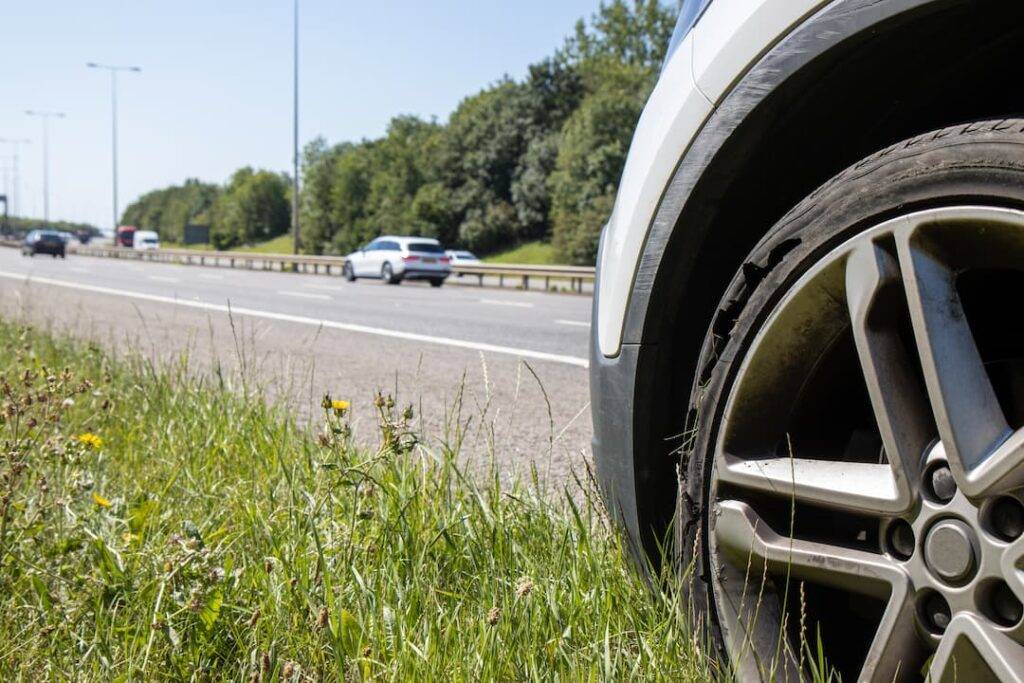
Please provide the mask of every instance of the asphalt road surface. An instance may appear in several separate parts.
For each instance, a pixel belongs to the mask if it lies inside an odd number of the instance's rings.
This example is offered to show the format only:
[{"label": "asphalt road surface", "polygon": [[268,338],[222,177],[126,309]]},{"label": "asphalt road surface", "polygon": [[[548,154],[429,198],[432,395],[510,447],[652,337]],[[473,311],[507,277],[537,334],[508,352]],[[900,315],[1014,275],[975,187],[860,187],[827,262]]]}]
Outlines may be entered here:
[{"label": "asphalt road surface", "polygon": [[496,463],[504,473],[525,473],[534,464],[543,480],[555,484],[566,480],[572,469],[581,469],[591,435],[586,366],[591,301],[589,297],[453,286],[436,289],[412,282],[392,287],[376,281],[348,283],[337,277],[171,265],[74,256],[64,260],[47,257],[24,258],[15,249],[0,249],[0,314],[101,343],[115,352],[137,351],[158,362],[186,362],[193,371],[216,369],[284,404],[306,418],[315,414],[323,393],[353,401],[356,432],[365,443],[374,442],[373,394],[379,388],[416,407],[420,426],[431,446],[462,439],[462,455],[476,467]]}]

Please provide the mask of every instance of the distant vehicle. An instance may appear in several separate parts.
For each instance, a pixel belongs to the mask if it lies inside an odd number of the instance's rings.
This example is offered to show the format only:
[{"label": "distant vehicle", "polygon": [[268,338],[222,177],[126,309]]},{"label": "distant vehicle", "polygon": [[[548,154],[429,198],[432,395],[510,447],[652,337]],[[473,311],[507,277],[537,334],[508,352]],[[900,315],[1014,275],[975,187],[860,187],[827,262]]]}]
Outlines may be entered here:
[{"label": "distant vehicle", "polygon": [[452,266],[464,266],[477,265],[481,263],[480,259],[476,255],[471,252],[463,250],[450,250],[445,253],[450,258]]},{"label": "distant vehicle", "polygon": [[134,242],[134,236],[137,231],[137,228],[133,226],[119,226],[117,230],[114,242],[115,246],[127,248],[133,248]]},{"label": "distant vehicle", "polygon": [[59,232],[51,230],[32,230],[25,238],[21,251],[22,255],[32,257],[38,254],[48,254],[54,257],[66,258],[66,241],[63,235]]},{"label": "distant vehicle", "polygon": [[160,246],[158,233],[152,231],[138,230],[134,233],[133,244],[133,249],[138,250],[149,250],[158,249]]},{"label": "distant vehicle", "polygon": [[433,287],[441,287],[451,271],[451,259],[437,240],[428,238],[383,236],[347,256],[342,272],[348,281],[353,281],[360,277],[377,278],[395,286],[403,280],[428,280]]}]

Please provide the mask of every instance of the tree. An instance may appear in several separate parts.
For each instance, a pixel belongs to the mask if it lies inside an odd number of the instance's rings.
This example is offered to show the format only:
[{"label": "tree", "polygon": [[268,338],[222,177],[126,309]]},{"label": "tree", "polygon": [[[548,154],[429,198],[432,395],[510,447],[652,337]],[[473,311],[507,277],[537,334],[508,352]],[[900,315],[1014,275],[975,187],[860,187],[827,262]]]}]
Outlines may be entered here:
[{"label": "tree", "polygon": [[647,72],[640,67],[619,64],[613,70],[606,65],[605,77],[598,90],[587,98],[566,124],[555,170],[551,177],[553,240],[561,256],[573,264],[594,265],[600,232],[609,217],[628,150],[632,133],[643,107],[647,91]]},{"label": "tree", "polygon": [[130,204],[125,210],[121,219],[121,224],[156,231],[164,242],[175,243],[183,242],[185,225],[193,223],[210,224],[210,210],[219,195],[220,190],[217,186],[194,179],[187,179],[184,184],[153,191],[142,196]]},{"label": "tree", "polygon": [[211,229],[211,241],[216,248],[225,249],[241,244],[250,244],[267,240],[287,232],[290,227],[289,180],[286,176],[262,170],[258,172],[246,167],[236,171],[215,204],[213,212],[214,220]]},{"label": "tree", "polygon": [[574,61],[581,62],[596,59],[608,59],[617,63],[647,69],[659,69],[664,60],[677,17],[677,12],[663,5],[660,0],[612,0],[601,3],[589,26],[582,20],[576,24],[575,34],[567,43],[564,50]]},{"label": "tree", "polygon": [[[512,247],[526,240],[553,240],[563,257],[575,263],[592,264],[601,227],[608,218],[637,118],[657,78],[677,13],[657,0],[605,0],[588,22],[581,20],[563,46],[550,57],[530,66],[527,77],[519,81],[506,77],[462,101],[444,125],[407,115],[393,118],[383,138],[330,145],[320,137],[309,143],[303,151],[302,242],[309,253],[345,254],[384,233],[433,235],[449,246],[465,246],[483,254]],[[185,223],[208,216],[216,245],[227,246],[269,238],[288,230],[286,176],[243,168],[222,189],[192,181],[143,196],[125,212],[134,224],[159,230],[166,241],[179,241]]]}]

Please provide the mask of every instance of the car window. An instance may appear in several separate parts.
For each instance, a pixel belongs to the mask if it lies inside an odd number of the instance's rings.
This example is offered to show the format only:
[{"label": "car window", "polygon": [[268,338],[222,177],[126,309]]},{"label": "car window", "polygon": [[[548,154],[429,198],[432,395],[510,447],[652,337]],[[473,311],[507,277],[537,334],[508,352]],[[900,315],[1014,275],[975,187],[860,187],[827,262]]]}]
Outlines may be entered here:
[{"label": "car window", "polygon": [[375,242],[372,242],[361,249],[365,252],[376,251],[379,247],[379,243]]},{"label": "car window", "polygon": [[431,243],[419,242],[420,243],[414,242],[408,244],[408,249],[412,252],[434,254],[444,254],[444,249],[440,245]]},{"label": "car window", "polygon": [[393,241],[385,241],[381,243],[380,249],[384,251],[398,251],[400,248],[398,243]]}]

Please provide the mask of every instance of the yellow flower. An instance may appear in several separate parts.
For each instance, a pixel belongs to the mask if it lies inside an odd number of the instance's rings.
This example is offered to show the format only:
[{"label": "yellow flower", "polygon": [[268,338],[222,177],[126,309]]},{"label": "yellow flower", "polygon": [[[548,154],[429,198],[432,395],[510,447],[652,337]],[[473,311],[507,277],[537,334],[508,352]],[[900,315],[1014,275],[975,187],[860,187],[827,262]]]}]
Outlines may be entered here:
[{"label": "yellow flower", "polygon": [[94,433],[84,433],[77,436],[76,440],[86,445],[95,450],[97,450],[102,447],[103,443],[102,439]]},{"label": "yellow flower", "polygon": [[112,503],[107,499],[93,491],[92,495],[92,499],[94,503],[101,507],[107,508],[111,507]]},{"label": "yellow flower", "polygon": [[331,400],[331,407],[337,415],[342,415],[350,409],[350,404],[348,401],[340,400]]}]

